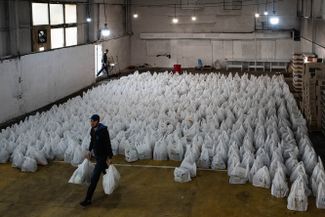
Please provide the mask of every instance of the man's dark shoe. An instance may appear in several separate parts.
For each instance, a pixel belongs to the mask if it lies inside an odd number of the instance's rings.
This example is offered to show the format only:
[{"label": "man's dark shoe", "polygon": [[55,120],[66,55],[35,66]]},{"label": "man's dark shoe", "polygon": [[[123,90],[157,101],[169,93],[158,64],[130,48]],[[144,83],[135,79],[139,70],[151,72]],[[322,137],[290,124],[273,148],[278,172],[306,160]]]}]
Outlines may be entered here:
[{"label": "man's dark shoe", "polygon": [[80,202],[80,204],[82,207],[86,207],[90,205],[91,205],[91,201],[87,200],[83,200],[85,201]]}]

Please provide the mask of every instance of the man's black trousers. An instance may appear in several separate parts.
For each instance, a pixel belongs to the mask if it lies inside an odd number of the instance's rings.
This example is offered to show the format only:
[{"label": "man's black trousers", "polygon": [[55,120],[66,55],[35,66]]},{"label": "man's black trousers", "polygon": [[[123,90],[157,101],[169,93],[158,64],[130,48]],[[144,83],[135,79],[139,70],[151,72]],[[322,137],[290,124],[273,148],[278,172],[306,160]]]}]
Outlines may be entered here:
[{"label": "man's black trousers", "polygon": [[108,167],[107,163],[106,162],[107,159],[105,158],[96,158],[96,164],[93,172],[92,174],[90,187],[89,185],[88,189],[86,199],[87,200],[91,201],[93,195],[96,188],[98,182],[100,178],[101,173],[106,174],[106,171],[105,171]]}]

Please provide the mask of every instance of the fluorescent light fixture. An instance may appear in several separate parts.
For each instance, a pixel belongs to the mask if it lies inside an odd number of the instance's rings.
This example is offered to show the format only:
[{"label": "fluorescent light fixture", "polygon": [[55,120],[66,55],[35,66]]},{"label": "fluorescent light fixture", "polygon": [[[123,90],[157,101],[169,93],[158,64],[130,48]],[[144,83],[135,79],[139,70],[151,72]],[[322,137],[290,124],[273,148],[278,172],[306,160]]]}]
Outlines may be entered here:
[{"label": "fluorescent light fixture", "polygon": [[260,14],[259,13],[255,13],[255,17],[258,18],[260,17]]},{"label": "fluorescent light fixture", "polygon": [[90,23],[92,19],[89,17],[87,17],[86,20],[89,24]]},{"label": "fluorescent light fixture", "polygon": [[39,50],[40,51],[44,51],[46,49],[44,47],[40,47]]},{"label": "fluorescent light fixture", "polygon": [[270,19],[270,23],[273,25],[275,25],[279,24],[279,17],[275,16],[272,16]]},{"label": "fluorescent light fixture", "polygon": [[115,66],[115,63],[110,63],[110,66]]},{"label": "fluorescent light fixture", "polygon": [[191,19],[192,21],[196,21],[197,19],[197,17],[196,16],[192,16]]},{"label": "fluorescent light fixture", "polygon": [[179,19],[175,17],[175,18],[172,19],[172,23],[177,24],[179,21]]},{"label": "fluorescent light fixture", "polygon": [[104,37],[108,37],[111,33],[107,26],[106,22],[104,26],[104,27],[101,31],[102,36]]},{"label": "fluorescent light fixture", "polygon": [[268,11],[264,11],[264,15],[267,16],[268,15]]},{"label": "fluorescent light fixture", "polygon": [[133,19],[134,17],[135,19],[139,17],[140,16],[136,13],[134,13],[133,15]]}]

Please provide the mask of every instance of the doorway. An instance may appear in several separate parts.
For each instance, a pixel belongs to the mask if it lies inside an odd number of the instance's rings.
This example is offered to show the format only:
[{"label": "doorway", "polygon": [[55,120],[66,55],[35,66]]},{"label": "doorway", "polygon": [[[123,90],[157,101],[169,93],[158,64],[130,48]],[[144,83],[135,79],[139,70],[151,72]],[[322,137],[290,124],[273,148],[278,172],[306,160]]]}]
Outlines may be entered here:
[{"label": "doorway", "polygon": [[97,74],[100,69],[101,69],[102,65],[101,60],[102,62],[102,44],[99,44],[95,45],[95,70],[94,74],[95,72],[95,78]]}]

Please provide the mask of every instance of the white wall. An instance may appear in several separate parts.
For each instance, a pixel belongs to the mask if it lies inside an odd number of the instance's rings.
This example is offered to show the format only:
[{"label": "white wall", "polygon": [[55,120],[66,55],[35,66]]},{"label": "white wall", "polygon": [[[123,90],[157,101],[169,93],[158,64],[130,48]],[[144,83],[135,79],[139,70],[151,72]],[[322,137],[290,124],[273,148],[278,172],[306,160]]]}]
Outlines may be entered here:
[{"label": "white wall", "polygon": [[[35,110],[54,102],[88,86],[95,82],[95,44],[65,48],[47,52],[27,55],[23,57],[4,61],[0,65],[0,123],[4,122],[24,114]],[[108,47],[114,56],[118,56],[120,68],[123,69],[129,65],[129,36],[124,37],[102,42],[104,48]]]},{"label": "white wall", "polygon": [[[301,48],[302,52],[314,53],[318,55],[319,58],[325,58],[325,0],[313,0],[313,7],[307,6],[304,11],[303,16],[301,19],[301,37],[302,35],[301,44]],[[304,1],[308,2],[307,0]]]},{"label": "white wall", "polygon": [[[203,64],[208,65],[214,65],[217,61],[223,65],[227,59],[284,59],[289,60],[295,48],[295,43],[291,38],[289,32],[285,33],[262,34],[258,37],[253,33],[247,33],[219,34],[225,36],[218,36],[218,34],[211,34],[215,36],[210,38],[206,34],[202,35],[193,33],[189,34],[185,34],[186,36],[182,37],[183,34],[177,33],[178,37],[173,36],[173,34],[166,34],[169,36],[165,38],[155,38],[155,34],[148,34],[152,35],[153,39],[148,38],[137,40],[132,40],[132,53],[132,62],[135,64],[148,63],[155,67],[172,67],[173,64],[177,63],[182,64],[183,67],[195,67],[199,58],[203,60]],[[156,57],[162,54],[171,54],[171,59],[164,57]],[[197,35],[205,36],[199,39]]]},{"label": "white wall", "polygon": [[27,55],[17,59],[7,60],[0,64],[0,100],[2,103],[0,111],[0,123],[4,122],[20,115],[33,111],[81,89],[91,84],[95,81],[94,72],[94,52],[93,45],[87,45],[63,49],[37,54]]},{"label": "white wall", "polygon": [[[141,7],[145,0],[133,0],[132,10],[139,14],[139,19],[132,19],[132,30],[134,34],[131,39],[131,53],[131,63],[135,65],[147,63],[159,67],[170,67],[177,62],[186,67],[192,67],[196,65],[199,58],[203,60],[205,65],[213,65],[215,61],[224,62],[226,58],[255,59],[290,59],[294,50],[294,43],[290,38],[290,31],[286,31],[286,36],[281,38],[269,38],[266,36],[257,40],[245,39],[245,35],[254,33],[255,29],[254,15],[256,10],[256,6],[243,6],[242,10],[236,11],[226,11],[220,6],[201,9],[195,12],[197,16],[198,20],[194,23],[190,20],[193,10],[177,9],[177,15],[180,22],[176,25],[172,24],[171,20],[174,15],[174,11],[173,7]],[[271,36],[273,32],[282,34],[284,30],[290,30],[299,26],[296,16],[296,0],[287,0],[278,2],[276,6],[277,13],[280,17],[280,23],[276,30],[271,31]],[[182,38],[149,39],[140,37],[144,33],[175,33],[187,35]],[[190,36],[200,33],[231,33],[228,39],[215,39],[197,38]],[[157,54],[163,54],[170,53],[172,57],[171,59],[164,57],[156,57]],[[261,22],[267,20],[262,15],[257,22],[257,28],[260,26]],[[179,1],[168,0],[163,2],[171,4],[179,3]],[[152,0],[152,5],[162,3],[162,2],[157,0]],[[262,14],[264,10],[263,5],[258,11]],[[271,15],[272,9],[270,3],[268,9]],[[199,3],[211,2],[203,0]]]}]

